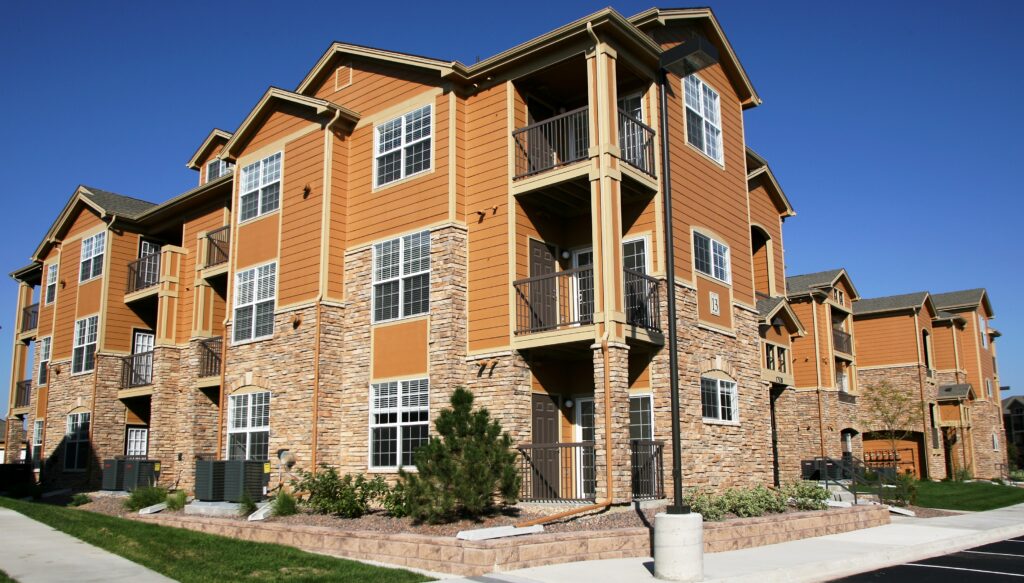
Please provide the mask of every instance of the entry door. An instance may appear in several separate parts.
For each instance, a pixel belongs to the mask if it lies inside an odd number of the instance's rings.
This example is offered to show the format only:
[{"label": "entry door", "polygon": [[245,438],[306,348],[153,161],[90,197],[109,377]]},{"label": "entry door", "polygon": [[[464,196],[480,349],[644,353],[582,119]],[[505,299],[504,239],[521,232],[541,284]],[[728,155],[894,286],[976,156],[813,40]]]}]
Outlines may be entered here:
[{"label": "entry door", "polygon": [[534,394],[532,398],[532,440],[535,447],[532,468],[532,494],[535,499],[557,499],[559,495],[559,463],[558,448],[553,446],[559,443],[558,429],[559,425],[559,414],[557,405],[554,399],[548,395]]},{"label": "entry door", "polygon": [[593,252],[591,248],[574,251],[573,262],[573,268],[591,268],[588,272],[578,273],[574,276],[575,300],[573,308],[575,312],[574,317],[575,321],[584,324],[592,323],[594,310],[594,290],[593,261]]},{"label": "entry door", "polygon": [[148,428],[140,427],[129,427],[127,431],[126,450],[126,455],[130,457],[145,458],[148,453]]},{"label": "entry door", "polygon": [[133,349],[132,368],[133,377],[132,380],[132,386],[143,386],[152,383],[153,363],[152,352],[154,348],[154,334],[150,332],[135,331],[133,339]]},{"label": "entry door", "polygon": [[[555,277],[547,277],[539,280],[531,281],[529,289],[529,298],[531,317],[530,328],[534,331],[553,329],[557,326],[557,282]],[[552,247],[540,241],[531,239],[529,244],[530,254],[530,277],[534,278],[555,274],[555,253]]]},{"label": "entry door", "polygon": [[145,257],[160,253],[161,249],[161,245],[147,240],[142,240],[140,243],[139,254],[139,258]]},{"label": "entry door", "polygon": [[[594,497],[596,489],[596,470],[595,451],[593,447],[585,450],[577,447],[576,464],[577,488],[582,497]],[[580,442],[594,442],[596,437],[595,430],[595,415],[593,398],[577,399],[576,418],[576,440]]]}]

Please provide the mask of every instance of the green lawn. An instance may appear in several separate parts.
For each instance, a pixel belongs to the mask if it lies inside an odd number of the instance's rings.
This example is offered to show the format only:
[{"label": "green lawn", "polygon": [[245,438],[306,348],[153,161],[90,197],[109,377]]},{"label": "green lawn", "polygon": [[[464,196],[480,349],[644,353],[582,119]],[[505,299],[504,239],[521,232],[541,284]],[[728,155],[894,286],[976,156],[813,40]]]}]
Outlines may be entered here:
[{"label": "green lawn", "polygon": [[309,582],[313,581],[414,582],[429,581],[426,577],[406,571],[382,568],[310,553],[286,546],[251,542],[140,522],[69,508],[19,501],[0,497],[0,506],[14,510],[91,544],[119,555],[169,577],[184,582],[239,581]]},{"label": "green lawn", "polygon": [[924,507],[954,510],[977,511],[989,510],[1017,504],[1024,503],[1024,488],[985,483],[947,482],[931,482],[923,481],[918,483],[918,496],[916,505]]}]

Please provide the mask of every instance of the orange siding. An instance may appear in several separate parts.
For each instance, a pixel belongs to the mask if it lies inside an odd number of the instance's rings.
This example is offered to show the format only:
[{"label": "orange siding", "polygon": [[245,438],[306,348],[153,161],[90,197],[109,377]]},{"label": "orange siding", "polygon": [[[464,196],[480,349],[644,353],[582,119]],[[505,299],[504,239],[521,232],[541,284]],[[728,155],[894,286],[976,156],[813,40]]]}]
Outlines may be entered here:
[{"label": "orange siding", "polygon": [[[224,205],[220,205],[191,215],[185,219],[182,229],[182,246],[188,251],[181,259],[179,294],[177,310],[176,342],[183,343],[190,339],[194,330],[199,329],[203,324],[194,321],[197,299],[196,295],[198,288],[191,284],[195,279],[205,252],[205,241],[203,235],[224,225],[226,215]],[[213,320],[213,330],[217,330],[223,320]]]},{"label": "orange siding", "polygon": [[[814,328],[814,319],[813,313],[816,308],[816,304],[808,300],[791,302],[791,306],[798,318],[804,325],[807,334],[801,337],[795,337],[792,342],[792,355],[794,382],[794,387],[818,387],[816,355],[815,348],[818,339],[819,331]],[[826,363],[823,367],[827,367]]]},{"label": "orange siding", "polygon": [[241,224],[237,228],[238,233],[234,247],[232,251],[235,255],[235,269],[241,269],[276,259],[279,251],[279,240],[280,212],[275,212],[270,215]]},{"label": "orange siding", "polygon": [[[774,264],[774,275],[776,286],[776,293],[781,293],[784,280],[784,268],[782,255],[783,243],[781,219],[778,210],[764,187],[759,185],[750,191],[749,198],[751,222],[764,229],[770,237]],[[771,295],[768,284],[768,255],[763,253],[759,257],[755,255],[754,262],[755,290]]]},{"label": "orange siding", "polygon": [[499,212],[480,218],[469,216],[469,350],[481,350],[507,346],[509,339],[509,315],[508,296],[509,292],[508,237],[508,127],[506,109],[506,86],[500,85],[483,91],[468,99],[466,115],[467,135],[467,167],[474,169],[466,176],[466,198],[469,211],[497,206]]},{"label": "orange siding", "polygon": [[428,372],[428,318],[420,319],[388,325],[373,327],[373,364],[372,379],[392,378]]},{"label": "orange siding", "polygon": [[[39,312],[37,334],[37,338],[42,338],[50,335],[53,328],[53,321],[58,299],[61,297],[62,291],[59,281],[65,278],[65,274],[61,271],[59,263],[58,252],[56,248],[51,248],[44,259],[43,273],[40,289]],[[48,266],[55,263],[58,264],[57,283],[54,302],[47,305],[44,301],[44,297],[46,285],[46,275]],[[52,344],[51,346],[51,358],[52,356]]]},{"label": "orange siding", "polygon": [[344,296],[344,266],[347,235],[348,158],[348,140],[334,136],[331,140],[332,147],[331,190],[331,207],[329,211],[328,276],[328,297],[341,300]]},{"label": "orange siding", "polygon": [[855,339],[858,365],[862,366],[914,363],[919,362],[918,351],[918,329],[916,328],[913,315],[907,313],[887,316],[858,318],[855,323],[856,331]]},{"label": "orange siding", "polygon": [[956,361],[954,343],[954,326],[947,322],[933,324],[932,340],[933,352],[936,362],[935,367],[939,370],[952,370],[956,368]]},{"label": "orange siding", "polygon": [[58,360],[70,358],[73,345],[73,329],[77,311],[79,267],[81,240],[74,240],[63,244],[60,258],[59,277],[66,285],[62,288],[58,283],[58,292],[52,344],[52,360]]},{"label": "orange siding", "polygon": [[104,340],[102,347],[107,350],[128,353],[132,351],[132,328],[148,329],[150,327],[123,300],[128,277],[128,264],[138,259],[139,249],[139,237],[137,233],[124,232],[123,235],[108,234],[108,249],[111,253],[109,274],[110,282],[107,303],[107,314],[101,330]]},{"label": "orange siding", "polygon": [[431,169],[398,182],[374,189],[374,127],[368,125],[356,130],[350,138],[348,188],[348,247],[360,245],[448,219],[449,195],[448,161],[449,155],[449,98],[442,94],[433,101],[433,164]]},{"label": "orange siding", "polygon": [[[441,80],[438,73],[431,73],[416,69],[356,58],[346,58],[337,64],[351,68],[351,84],[339,89],[335,79],[335,69],[326,75],[315,92],[315,96],[344,106],[357,112],[364,117],[402,102],[417,94],[429,89],[439,84]],[[348,71],[343,71],[342,81],[347,81]]]},{"label": "orange siding", "polygon": [[[316,298],[319,288],[323,203],[324,137],[322,132],[314,132],[287,144],[285,148],[286,167],[283,174],[282,211],[282,233],[278,285],[278,305],[287,305]],[[305,196],[304,189],[307,185],[310,190],[309,196]]]},{"label": "orange siding", "polygon": [[81,235],[86,231],[103,224],[98,214],[91,208],[83,206],[75,218],[71,222],[62,238],[63,242]]},{"label": "orange siding", "polygon": [[292,104],[281,104],[271,112],[261,124],[260,128],[247,144],[242,155],[244,156],[246,152],[253,152],[302,130],[309,128],[312,122],[316,122],[315,118],[311,116],[308,109]]},{"label": "orange siding", "polygon": [[[729,287],[716,281],[711,280],[702,276],[697,276],[698,311],[699,319],[720,328],[732,329],[732,311],[730,302]],[[719,315],[711,314],[711,293],[716,293],[719,297]]]}]

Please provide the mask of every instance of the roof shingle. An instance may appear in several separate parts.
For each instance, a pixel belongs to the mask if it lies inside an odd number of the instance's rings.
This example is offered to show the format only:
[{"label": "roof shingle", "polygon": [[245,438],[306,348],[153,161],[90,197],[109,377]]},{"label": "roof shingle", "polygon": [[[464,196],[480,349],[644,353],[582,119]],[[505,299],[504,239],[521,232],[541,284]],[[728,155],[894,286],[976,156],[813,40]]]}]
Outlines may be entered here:
[{"label": "roof shingle", "polygon": [[133,219],[138,217],[157,205],[153,203],[136,198],[127,196],[96,188],[84,186],[83,193],[105,210],[111,214],[118,215]]},{"label": "roof shingle", "polygon": [[786,279],[786,293],[791,295],[796,294],[806,293],[816,288],[830,285],[841,273],[843,269],[835,269],[825,271],[788,277]]},{"label": "roof shingle", "polygon": [[983,300],[985,293],[985,288],[977,288],[972,289],[936,294],[932,294],[932,300],[938,310],[948,310],[954,308],[980,304]]},{"label": "roof shingle", "polygon": [[928,292],[921,292],[896,295],[875,298],[863,299],[854,303],[853,310],[855,315],[887,312],[901,310],[911,309],[919,307],[925,302],[928,296]]}]

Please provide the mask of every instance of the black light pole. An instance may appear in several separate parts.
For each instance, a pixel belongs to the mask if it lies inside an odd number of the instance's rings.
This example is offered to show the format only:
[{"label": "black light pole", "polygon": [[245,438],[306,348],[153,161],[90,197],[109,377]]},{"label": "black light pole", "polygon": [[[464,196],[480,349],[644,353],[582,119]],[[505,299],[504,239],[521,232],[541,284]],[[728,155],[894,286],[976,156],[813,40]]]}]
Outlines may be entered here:
[{"label": "black light pole", "polygon": [[666,266],[669,367],[671,406],[671,423],[673,503],[666,511],[670,514],[690,514],[690,507],[683,502],[682,485],[680,408],[677,342],[677,327],[672,203],[668,123],[667,90],[669,69],[679,70],[682,76],[717,61],[717,51],[707,40],[695,35],[673,48],[663,52],[660,58],[658,77],[660,97],[660,123],[664,209],[664,225],[666,244]]}]

